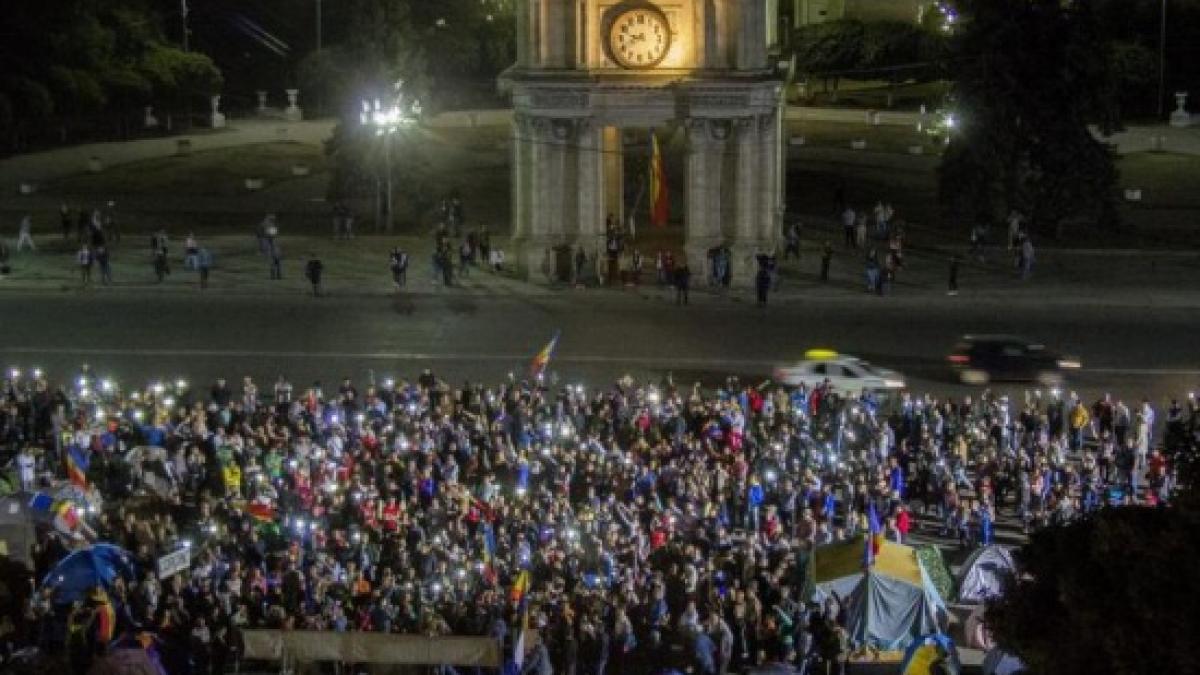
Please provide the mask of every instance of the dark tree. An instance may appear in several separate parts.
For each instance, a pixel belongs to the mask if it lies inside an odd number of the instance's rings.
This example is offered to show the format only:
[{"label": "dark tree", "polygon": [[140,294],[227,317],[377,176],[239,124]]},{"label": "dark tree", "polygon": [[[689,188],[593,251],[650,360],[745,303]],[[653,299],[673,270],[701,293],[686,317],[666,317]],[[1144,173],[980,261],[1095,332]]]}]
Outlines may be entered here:
[{"label": "dark tree", "polygon": [[987,620],[997,644],[1021,658],[1031,673],[1184,674],[1200,672],[1195,653],[1196,635],[1200,634],[1200,576],[1195,573],[1194,562],[1200,554],[1200,513],[1188,505],[1165,508],[1135,507],[1104,509],[1080,522],[1038,531],[1017,554],[1023,575],[999,600],[988,607]]},{"label": "dark tree", "polygon": [[1107,228],[1115,225],[1114,189],[1116,176],[1111,149],[1092,135],[1089,124],[1109,133],[1118,127],[1117,80],[1112,64],[1110,44],[1102,38],[1087,2],[1064,3],[1059,0],[962,0],[960,25],[951,46],[952,101],[959,124],[941,165],[941,201],[955,217],[968,223],[999,223],[1014,209],[1027,217],[1036,232],[1061,238],[1063,223],[1075,218]]}]

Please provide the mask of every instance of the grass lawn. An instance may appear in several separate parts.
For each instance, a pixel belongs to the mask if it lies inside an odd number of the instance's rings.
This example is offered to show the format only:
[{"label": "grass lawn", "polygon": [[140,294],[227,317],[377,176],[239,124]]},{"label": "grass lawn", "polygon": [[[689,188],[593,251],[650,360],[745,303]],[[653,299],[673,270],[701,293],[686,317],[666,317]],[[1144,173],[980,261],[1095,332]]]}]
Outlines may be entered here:
[{"label": "grass lawn", "polygon": [[[797,96],[798,88],[794,84],[790,92],[792,102],[800,102],[806,105],[837,107],[854,107],[881,110],[916,110],[924,103],[931,112],[938,107],[950,88],[947,82],[902,83],[893,87],[883,81],[869,81],[843,80],[839,85],[836,98],[832,92],[825,91],[823,82],[819,78],[808,81],[803,97]],[[891,106],[887,105],[889,90],[892,96]]]},{"label": "grass lawn", "polygon": [[273,142],[200,152],[185,156],[172,156],[112,167],[100,173],[76,175],[50,183],[43,190],[48,193],[78,197],[141,196],[156,195],[166,197],[181,195],[207,197],[226,197],[246,194],[245,178],[261,178],[266,186],[293,180],[292,168],[297,165],[308,166],[311,175],[325,172],[325,159],[321,147],[295,142]]},{"label": "grass lawn", "polygon": [[[111,167],[99,174],[81,174],[44,186],[35,218],[38,229],[55,230],[59,200],[78,206],[116,199],[126,234],[151,231],[164,226],[178,238],[191,229],[207,234],[235,232],[248,234],[266,211],[278,212],[285,233],[324,235],[330,231],[329,205],[324,202],[329,170],[321,146],[290,142],[273,142]],[[944,222],[937,198],[937,176],[935,171],[888,169],[846,163],[792,161],[787,175],[787,212],[801,216],[834,217],[834,193],[840,188],[855,208],[869,208],[879,201],[891,203],[917,239],[932,243],[964,243],[969,223]],[[1173,246],[1191,241],[1200,209],[1200,192],[1193,187],[1200,172],[1200,157],[1158,153],[1139,153],[1118,159],[1120,189],[1136,187],[1143,190],[1143,202],[1120,204],[1125,230],[1117,235],[1067,234],[1084,246]],[[422,200],[431,204],[454,189],[462,194],[468,224],[485,224],[497,236],[508,232],[510,208],[509,128],[421,129],[430,176]],[[939,143],[907,126],[836,123],[800,120],[788,123],[788,136],[803,135],[808,147],[849,148],[851,139],[866,139],[869,151],[907,154],[910,145],[922,144],[928,156],[940,151]],[[647,233],[643,244],[649,248],[676,247],[683,239],[679,224],[683,210],[681,153],[672,151],[673,225],[668,231]],[[407,185],[396,185],[398,234],[426,235],[433,213],[414,214],[408,204],[413,195]],[[374,232],[374,189],[352,204],[359,216],[359,233]],[[249,193],[243,183],[249,175],[263,178],[264,190]],[[292,166],[308,165],[310,176],[292,176]]]},{"label": "grass lawn", "polygon": [[911,146],[918,145],[922,146],[925,154],[939,154],[944,146],[927,134],[917,132],[915,127],[895,125],[871,125],[864,123],[848,123],[806,120],[793,120],[788,122],[786,133],[789,138],[799,136],[804,137],[806,146],[848,148],[853,140],[861,139],[867,141],[867,151],[907,154]]}]

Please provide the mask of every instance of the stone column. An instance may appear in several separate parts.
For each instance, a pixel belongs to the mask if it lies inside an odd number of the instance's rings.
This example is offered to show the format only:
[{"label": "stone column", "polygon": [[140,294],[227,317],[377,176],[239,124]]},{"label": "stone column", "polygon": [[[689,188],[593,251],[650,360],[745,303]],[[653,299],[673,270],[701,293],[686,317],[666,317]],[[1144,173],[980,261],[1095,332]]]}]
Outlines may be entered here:
[{"label": "stone column", "polygon": [[760,192],[765,187],[762,178],[762,163],[758,124],[755,118],[740,118],[735,121],[736,203],[736,216],[734,224],[734,235],[729,243],[731,250],[734,282],[739,285],[745,285],[753,282],[754,274],[757,270],[755,256],[762,251],[761,222],[762,197]]},{"label": "stone column", "polygon": [[526,236],[529,230],[531,187],[530,180],[532,158],[529,137],[531,130],[531,123],[529,117],[519,113],[514,115],[511,130],[513,154],[511,167],[512,195],[511,214],[511,237],[516,240]]},{"label": "stone column", "polygon": [[767,241],[769,246],[778,240],[781,234],[779,190],[779,142],[777,113],[771,112],[757,116],[756,123],[760,157],[759,214],[755,237]]},{"label": "stone column", "polygon": [[[720,156],[712,157],[713,140],[710,135],[709,121],[702,119],[688,119],[686,128],[688,144],[687,155],[685,197],[685,248],[688,264],[698,283],[704,278],[707,251],[720,241],[720,211],[719,207],[720,183],[712,184],[713,164],[720,168]],[[714,195],[718,201],[718,208],[714,211],[712,203]]]},{"label": "stone column", "polygon": [[590,258],[603,248],[604,232],[604,156],[602,152],[604,128],[591,119],[579,121],[577,159],[577,227],[575,231],[575,246],[583,246]]},{"label": "stone column", "polygon": [[615,126],[606,126],[603,130],[602,144],[604,197],[603,201],[602,230],[604,222],[610,214],[619,222],[624,222],[623,144],[621,129]]}]

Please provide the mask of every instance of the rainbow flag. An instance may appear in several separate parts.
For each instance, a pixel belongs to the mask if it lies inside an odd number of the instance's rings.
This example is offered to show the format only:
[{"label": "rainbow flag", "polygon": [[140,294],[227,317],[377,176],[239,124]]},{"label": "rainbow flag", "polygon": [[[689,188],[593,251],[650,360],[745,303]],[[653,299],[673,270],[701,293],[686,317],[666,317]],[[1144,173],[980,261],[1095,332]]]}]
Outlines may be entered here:
[{"label": "rainbow flag", "polygon": [[561,331],[556,331],[552,338],[534,358],[531,365],[531,375],[536,378],[541,377],[544,373],[556,349],[560,337]]},{"label": "rainbow flag", "polygon": [[66,460],[67,475],[69,480],[72,484],[82,488],[86,488],[88,484],[87,477],[87,472],[90,465],[90,460],[86,451],[78,445],[72,444],[67,447]]},{"label": "rainbow flag", "polygon": [[656,134],[651,131],[651,142],[652,150],[649,174],[650,180],[650,222],[652,226],[662,227],[667,225],[669,218],[669,200],[665,168]]}]

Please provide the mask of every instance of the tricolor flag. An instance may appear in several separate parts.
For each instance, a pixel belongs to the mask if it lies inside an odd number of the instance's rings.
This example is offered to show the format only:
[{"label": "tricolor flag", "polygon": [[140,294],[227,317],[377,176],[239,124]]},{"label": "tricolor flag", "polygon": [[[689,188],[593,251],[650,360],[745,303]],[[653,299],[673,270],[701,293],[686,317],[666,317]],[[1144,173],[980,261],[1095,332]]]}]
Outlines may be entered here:
[{"label": "tricolor flag", "polygon": [[483,525],[483,562],[484,566],[482,574],[484,581],[490,585],[496,583],[496,575],[494,563],[496,544],[494,531],[490,522]]},{"label": "tricolor flag", "polygon": [[67,475],[69,480],[72,484],[83,488],[87,488],[87,472],[90,465],[90,460],[87,451],[75,443],[67,447],[66,460]]},{"label": "tricolor flag", "polygon": [[526,597],[530,584],[530,575],[528,570],[522,570],[518,575],[513,584],[510,591],[510,601],[519,607],[524,610]]},{"label": "tricolor flag", "polygon": [[531,365],[531,375],[536,378],[542,377],[556,349],[560,337],[561,331],[556,331],[551,339],[542,350],[535,355]]},{"label": "tricolor flag", "polygon": [[55,502],[52,508],[54,515],[54,525],[60,531],[67,534],[74,533],[78,528],[80,523],[78,513],[74,505],[67,501],[64,500]]},{"label": "tricolor flag", "polygon": [[252,501],[248,502],[244,508],[244,512],[260,522],[272,522],[275,518],[275,509],[268,499],[261,498],[257,498]]},{"label": "tricolor flag", "polygon": [[51,519],[56,529],[65,534],[73,534],[78,528],[80,523],[77,508],[69,501],[56,499],[46,493],[35,493],[27,506],[32,511],[46,514]]},{"label": "tricolor flag", "polygon": [[873,565],[876,557],[879,553],[882,547],[883,536],[882,530],[876,509],[873,502],[868,505],[868,535],[864,540],[864,565],[869,567]]},{"label": "tricolor flag", "polygon": [[669,219],[669,200],[665,169],[662,156],[656,134],[651,131],[651,159],[649,171],[650,183],[650,222],[652,226],[659,227],[665,226]]},{"label": "tricolor flag", "polygon": [[529,630],[528,612],[527,608],[523,608],[521,614],[520,626],[517,638],[514,644],[513,655],[513,661],[519,671],[522,667],[525,654],[528,642],[527,634]]},{"label": "tricolor flag", "polygon": [[95,587],[90,598],[92,602],[96,604],[96,615],[97,619],[95,636],[97,644],[106,645],[114,639],[116,626],[116,617],[113,605],[107,593],[100,587]]}]

